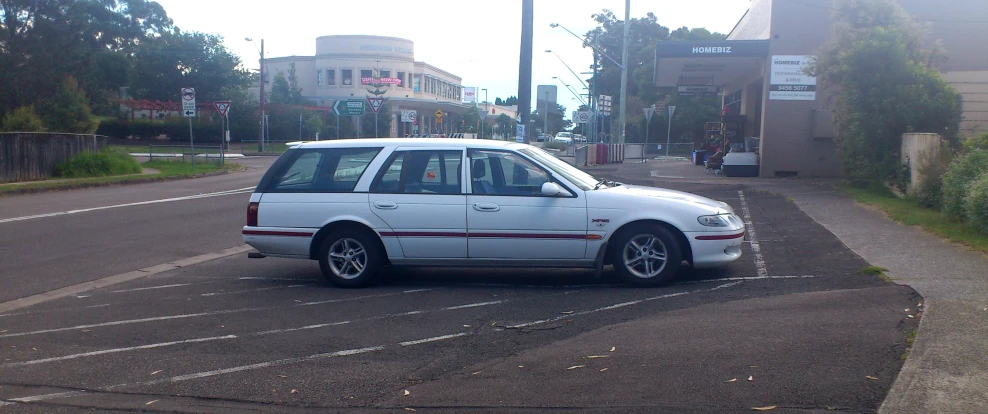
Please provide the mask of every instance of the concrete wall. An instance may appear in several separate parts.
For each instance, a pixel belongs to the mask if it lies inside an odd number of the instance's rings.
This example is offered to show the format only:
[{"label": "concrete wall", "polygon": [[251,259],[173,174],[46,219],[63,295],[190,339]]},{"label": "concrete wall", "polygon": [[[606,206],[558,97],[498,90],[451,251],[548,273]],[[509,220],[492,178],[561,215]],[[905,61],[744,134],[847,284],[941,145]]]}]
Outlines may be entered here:
[{"label": "concrete wall", "polygon": [[55,165],[65,161],[83,151],[98,151],[105,147],[107,138],[102,136],[52,133],[15,133],[0,133],[0,182],[10,182],[40,180],[51,177]]},{"label": "concrete wall", "polygon": [[941,138],[939,134],[925,133],[910,133],[903,135],[902,139],[900,159],[902,163],[910,166],[910,182],[908,188],[908,192],[912,192],[914,188],[920,184],[922,180],[926,178],[921,176],[918,167],[921,159],[932,153],[933,154],[940,150],[940,146]]}]

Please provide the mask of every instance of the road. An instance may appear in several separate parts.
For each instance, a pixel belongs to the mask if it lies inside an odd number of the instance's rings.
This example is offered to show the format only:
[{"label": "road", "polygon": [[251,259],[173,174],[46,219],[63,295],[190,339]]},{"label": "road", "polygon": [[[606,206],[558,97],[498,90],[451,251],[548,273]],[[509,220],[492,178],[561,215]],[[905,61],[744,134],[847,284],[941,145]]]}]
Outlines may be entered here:
[{"label": "road", "polygon": [[[538,270],[390,269],[377,287],[355,290],[335,289],[321,282],[317,263],[271,258],[253,260],[240,253],[189,265],[161,267],[145,276],[0,313],[0,412],[155,411],[222,412],[537,412],[549,410],[580,412],[738,412],[771,405],[788,410],[870,412],[877,409],[901,367],[906,334],[915,327],[915,292],[860,273],[867,264],[785,198],[738,187],[682,184],[675,187],[728,202],[746,213],[755,233],[741,260],[724,269],[686,272],[675,285],[647,290],[619,285],[610,271],[601,280],[583,270]],[[255,184],[268,160],[250,159],[257,170],[211,178],[0,199],[1,303],[60,288],[239,246],[247,195],[242,190]],[[207,194],[223,194],[109,208],[104,207]],[[94,208],[102,209],[10,221],[15,218]]]}]

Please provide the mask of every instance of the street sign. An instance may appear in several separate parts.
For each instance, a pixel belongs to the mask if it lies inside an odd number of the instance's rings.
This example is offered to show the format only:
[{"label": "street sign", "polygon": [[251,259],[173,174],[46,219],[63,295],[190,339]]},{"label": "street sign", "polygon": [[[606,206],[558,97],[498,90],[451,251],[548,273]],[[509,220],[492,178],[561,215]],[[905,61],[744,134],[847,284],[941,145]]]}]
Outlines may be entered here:
[{"label": "street sign", "polygon": [[653,106],[649,106],[651,107],[643,108],[643,109],[646,119],[647,122],[650,122],[655,112],[655,107]]},{"label": "street sign", "polygon": [[516,125],[516,141],[520,143],[522,143],[526,142],[525,128],[525,124],[520,123]]},{"label": "street sign", "polygon": [[367,97],[366,99],[370,105],[373,112],[377,114],[383,106],[384,102],[385,102],[386,98],[374,97]]},{"label": "street sign", "polygon": [[441,110],[437,110],[434,114],[436,117],[437,118],[441,119],[444,115],[444,114]]},{"label": "street sign", "polygon": [[334,113],[338,116],[362,116],[364,113],[364,102],[360,100],[339,100],[334,103],[333,108]]},{"label": "street sign", "polygon": [[214,101],[213,103],[216,110],[222,117],[226,117],[231,105],[231,101]]},{"label": "street sign", "polygon": [[574,118],[574,123],[579,124],[588,124],[593,114],[589,111],[575,111],[576,116]]},{"label": "street sign", "polygon": [[676,106],[669,106],[668,109],[670,119],[672,118],[676,109]]},{"label": "street sign", "polygon": [[415,110],[402,110],[401,113],[401,122],[414,122],[417,118],[417,111]]},{"label": "street sign", "polygon": [[196,116],[196,105],[195,88],[181,88],[182,108],[182,112],[184,117],[193,118]]}]

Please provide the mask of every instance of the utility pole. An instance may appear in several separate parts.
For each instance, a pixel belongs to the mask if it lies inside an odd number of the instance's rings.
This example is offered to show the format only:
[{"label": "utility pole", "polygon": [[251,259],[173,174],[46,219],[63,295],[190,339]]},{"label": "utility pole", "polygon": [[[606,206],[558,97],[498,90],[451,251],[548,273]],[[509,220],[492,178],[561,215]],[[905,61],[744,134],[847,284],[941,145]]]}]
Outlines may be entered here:
[{"label": "utility pole", "polygon": [[260,95],[259,104],[260,114],[262,119],[261,124],[261,130],[259,136],[259,152],[263,152],[264,148],[264,129],[266,125],[264,121],[265,113],[265,88],[264,81],[265,83],[264,72],[264,39],[261,39],[260,58],[260,69],[259,73],[260,77],[260,90],[259,97]]},{"label": "utility pole", "polygon": [[545,100],[545,113],[543,117],[544,119],[544,125],[543,132],[544,134],[548,134],[547,121],[549,111],[548,110],[548,106],[549,100],[548,102],[549,93],[547,90],[545,94],[546,95]]},{"label": "utility pole", "polygon": [[618,140],[619,144],[625,144],[625,117],[627,101],[628,64],[628,53],[630,25],[630,0],[626,0],[626,6],[623,33],[622,58],[621,88],[620,95],[620,106]]},{"label": "utility pole", "polygon": [[522,22],[521,45],[519,72],[518,108],[523,131],[526,132],[522,142],[529,142],[530,133],[528,130],[531,113],[531,90],[532,74],[533,42],[534,0],[522,0]]}]

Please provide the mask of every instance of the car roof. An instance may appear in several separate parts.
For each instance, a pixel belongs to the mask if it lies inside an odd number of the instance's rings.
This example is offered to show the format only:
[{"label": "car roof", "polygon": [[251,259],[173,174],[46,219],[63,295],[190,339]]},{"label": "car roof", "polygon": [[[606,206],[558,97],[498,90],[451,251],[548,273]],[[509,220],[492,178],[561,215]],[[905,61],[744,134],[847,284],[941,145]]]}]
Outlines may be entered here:
[{"label": "car roof", "polygon": [[494,149],[517,149],[527,147],[529,145],[515,142],[478,139],[438,138],[367,138],[363,139],[347,139],[320,141],[290,142],[288,146],[294,148],[345,148],[359,146],[390,146],[413,147],[464,147]]}]

